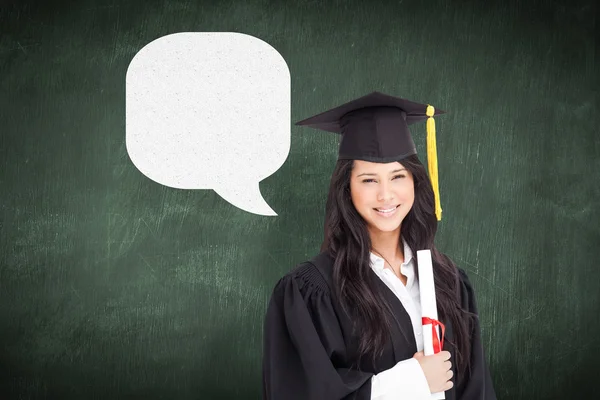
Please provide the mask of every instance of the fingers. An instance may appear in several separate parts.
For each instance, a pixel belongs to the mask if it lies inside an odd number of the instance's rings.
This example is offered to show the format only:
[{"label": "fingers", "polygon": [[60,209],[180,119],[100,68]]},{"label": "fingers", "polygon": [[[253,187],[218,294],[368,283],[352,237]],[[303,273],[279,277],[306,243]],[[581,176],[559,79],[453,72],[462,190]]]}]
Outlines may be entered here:
[{"label": "fingers", "polygon": [[451,380],[454,375],[454,373],[452,370],[452,362],[448,361],[444,361],[444,367],[446,370],[446,383],[444,386],[444,391],[452,389],[454,385],[454,384]]},{"label": "fingers", "polygon": [[449,362],[451,354],[447,351],[443,351],[434,355],[437,357],[439,357],[438,360],[440,359],[443,360],[443,366],[446,370],[450,370],[452,366],[452,362],[450,360]]},{"label": "fingers", "polygon": [[450,361],[445,361],[443,364],[444,368],[448,371],[449,370],[451,370],[452,364]]}]

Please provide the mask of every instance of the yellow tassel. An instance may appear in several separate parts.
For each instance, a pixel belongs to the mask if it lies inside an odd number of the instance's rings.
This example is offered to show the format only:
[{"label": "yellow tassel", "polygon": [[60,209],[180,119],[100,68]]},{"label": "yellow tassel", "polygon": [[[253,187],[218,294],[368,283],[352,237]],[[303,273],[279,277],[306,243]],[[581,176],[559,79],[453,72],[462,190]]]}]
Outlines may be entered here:
[{"label": "yellow tassel", "polygon": [[436,142],[435,122],[433,117],[435,113],[434,107],[428,104],[426,114],[429,118],[427,120],[427,153],[429,174],[434,193],[435,203],[435,211],[438,222],[440,221],[442,212],[439,192],[438,173],[437,153]]}]

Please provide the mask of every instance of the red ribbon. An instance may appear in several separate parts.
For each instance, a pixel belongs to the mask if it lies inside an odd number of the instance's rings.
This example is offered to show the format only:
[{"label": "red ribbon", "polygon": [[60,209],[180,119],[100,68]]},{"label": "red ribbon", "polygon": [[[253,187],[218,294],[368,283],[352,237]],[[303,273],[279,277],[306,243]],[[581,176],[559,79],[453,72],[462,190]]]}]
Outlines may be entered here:
[{"label": "red ribbon", "polygon": [[[445,331],[445,327],[444,324],[437,320],[426,317],[422,317],[422,325],[432,324],[432,331],[433,343],[434,355],[442,351]],[[439,340],[436,328],[436,326],[440,326],[442,330],[441,341]]]}]

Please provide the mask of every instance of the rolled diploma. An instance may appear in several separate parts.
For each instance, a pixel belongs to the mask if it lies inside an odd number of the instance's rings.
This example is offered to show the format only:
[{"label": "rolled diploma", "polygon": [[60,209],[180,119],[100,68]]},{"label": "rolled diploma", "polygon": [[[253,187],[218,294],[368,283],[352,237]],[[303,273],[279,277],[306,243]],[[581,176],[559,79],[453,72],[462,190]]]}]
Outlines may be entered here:
[{"label": "rolled diploma", "polygon": [[[419,281],[421,308],[422,317],[428,317],[437,320],[438,318],[432,262],[431,254],[430,250],[418,250],[417,254]],[[424,353],[426,356],[434,354],[432,331],[431,323],[423,326]],[[445,399],[444,391],[431,394],[431,399]],[[438,339],[440,339],[439,327],[436,328]]]}]

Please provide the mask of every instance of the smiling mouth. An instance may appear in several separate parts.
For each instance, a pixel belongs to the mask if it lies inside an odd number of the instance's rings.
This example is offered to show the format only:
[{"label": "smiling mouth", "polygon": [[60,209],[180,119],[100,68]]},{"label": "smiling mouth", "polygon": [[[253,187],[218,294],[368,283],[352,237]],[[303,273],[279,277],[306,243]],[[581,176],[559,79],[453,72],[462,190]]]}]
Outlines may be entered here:
[{"label": "smiling mouth", "polygon": [[382,208],[374,208],[374,210],[381,214],[390,214],[394,212],[398,207],[398,205],[391,208],[384,209]]}]

